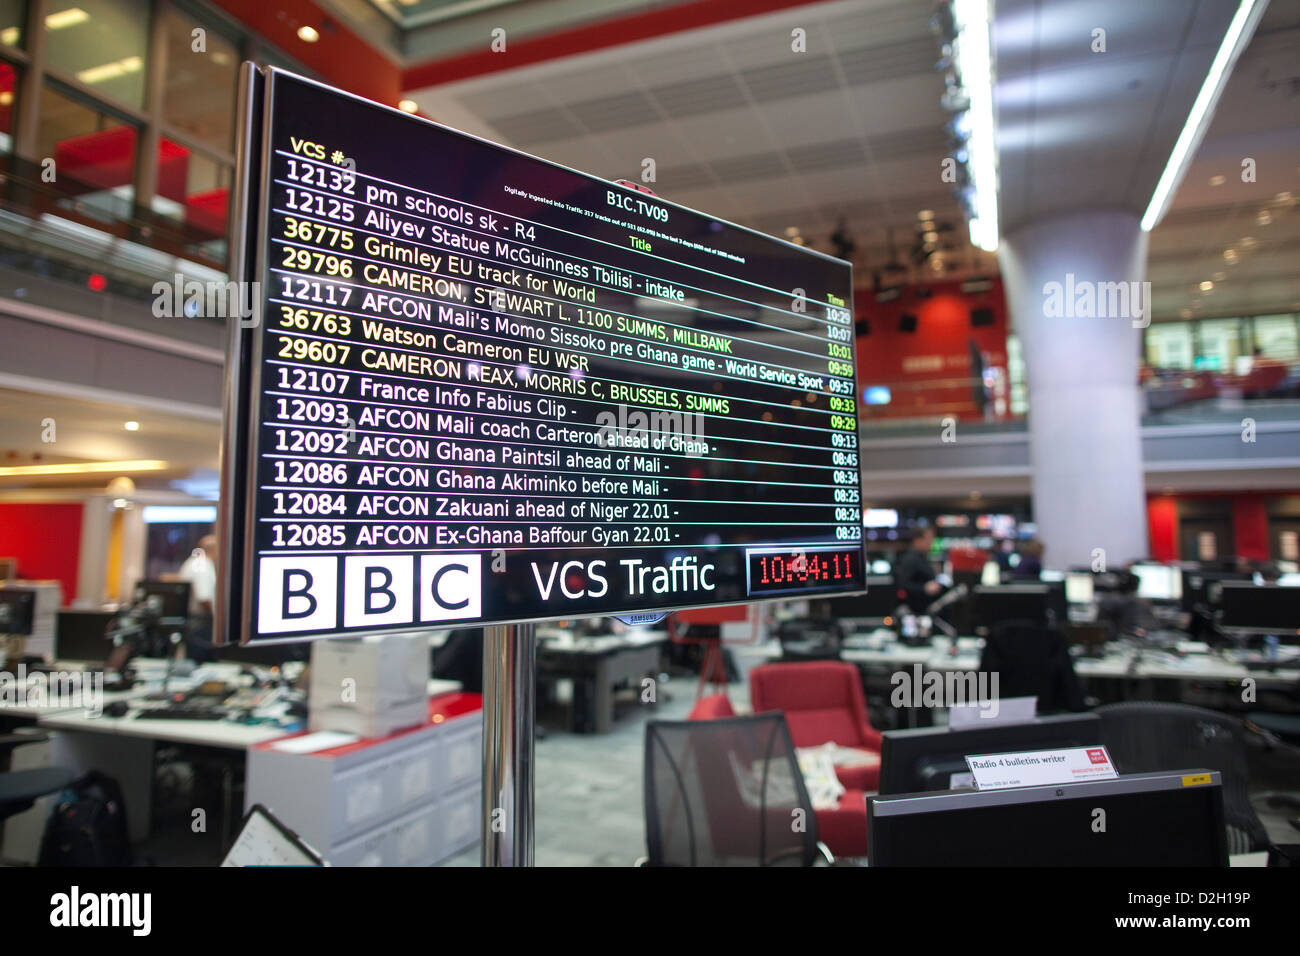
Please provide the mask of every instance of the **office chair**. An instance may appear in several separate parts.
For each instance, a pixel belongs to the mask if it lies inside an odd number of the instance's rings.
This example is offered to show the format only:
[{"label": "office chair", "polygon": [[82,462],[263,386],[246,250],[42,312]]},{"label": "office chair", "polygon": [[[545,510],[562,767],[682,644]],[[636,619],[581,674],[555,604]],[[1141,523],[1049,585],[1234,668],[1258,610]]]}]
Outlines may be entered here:
[{"label": "office chair", "polygon": [[979,667],[980,672],[998,675],[998,697],[1003,698],[1034,696],[1038,698],[1038,714],[1084,711],[1085,707],[1081,688],[1070,657],[1067,643],[1062,633],[1039,622],[1024,620],[1008,620],[995,625],[986,639]]},{"label": "office chair", "polygon": [[1229,853],[1243,853],[1266,849],[1269,845],[1267,834],[1249,799],[1244,731],[1240,722],[1224,714],[1191,705],[1140,701],[1104,705],[1094,710],[1101,720],[1101,738],[1120,773],[1140,773],[1205,768],[1222,774],[1225,821],[1228,835]]},{"label": "office chair", "polygon": [[777,629],[777,636],[782,649],[781,662],[836,661],[840,659],[843,631],[838,621],[833,619],[794,619],[780,622]]},{"label": "office chair", "polygon": [[644,782],[648,866],[811,866],[821,857],[828,863],[834,858],[818,841],[816,819],[784,718],[780,713],[700,721],[651,721],[646,724]]},{"label": "office chair", "polygon": [[[58,792],[71,785],[77,778],[77,774],[70,769],[54,767],[0,772],[0,825],[9,817],[31,808],[38,798]],[[0,734],[0,757],[6,765],[13,749],[24,744],[42,742],[49,739],[47,734]]]}]

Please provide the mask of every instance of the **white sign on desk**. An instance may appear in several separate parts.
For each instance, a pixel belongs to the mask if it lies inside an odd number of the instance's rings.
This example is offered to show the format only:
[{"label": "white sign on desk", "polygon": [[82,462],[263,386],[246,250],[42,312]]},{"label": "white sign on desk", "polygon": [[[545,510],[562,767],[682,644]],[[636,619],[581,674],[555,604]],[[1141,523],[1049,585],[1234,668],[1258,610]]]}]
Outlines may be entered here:
[{"label": "white sign on desk", "polygon": [[978,790],[1051,785],[1089,780],[1117,778],[1118,774],[1105,746],[1089,747],[1019,753],[967,756],[966,760]]},{"label": "white sign on desk", "polygon": [[949,710],[949,727],[953,730],[969,729],[980,726],[991,726],[1033,722],[1036,717],[1037,696],[1030,697],[1000,698],[996,709],[992,709],[981,703],[954,703]]}]

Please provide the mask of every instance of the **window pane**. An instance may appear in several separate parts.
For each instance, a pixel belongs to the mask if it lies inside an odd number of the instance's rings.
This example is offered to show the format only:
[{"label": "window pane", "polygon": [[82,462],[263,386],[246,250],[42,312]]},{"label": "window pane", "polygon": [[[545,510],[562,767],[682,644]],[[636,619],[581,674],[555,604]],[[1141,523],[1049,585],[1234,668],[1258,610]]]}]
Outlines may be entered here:
[{"label": "window pane", "polygon": [[14,114],[17,95],[17,71],[9,64],[0,62],[0,153],[7,154],[12,152],[12,136],[14,125]]},{"label": "window pane", "polygon": [[73,100],[47,86],[41,92],[37,150],[41,159],[53,158],[56,175],[55,184],[74,210],[112,220],[128,219],[134,195],[134,177],[137,136],[134,127]]},{"label": "window pane", "polygon": [[0,43],[11,46],[20,47],[24,45],[25,37],[23,36],[26,17],[26,0],[0,0]]},{"label": "window pane", "polygon": [[[165,122],[201,142],[222,149],[231,149],[239,56],[235,45],[212,30],[177,12],[170,12],[166,18],[167,49],[164,112]],[[202,42],[203,50],[196,51],[194,29],[203,29]]]},{"label": "window pane", "polygon": [[1236,372],[1236,361],[1240,354],[1240,320],[1235,318],[1221,319],[1203,320],[1200,324],[1200,353],[1196,359],[1196,367],[1215,371]]},{"label": "window pane", "polygon": [[1193,365],[1192,329],[1190,323],[1184,322],[1156,323],[1146,329],[1146,347],[1148,364],[1154,368],[1171,369],[1190,369]]},{"label": "window pane", "polygon": [[1297,325],[1294,315],[1281,315],[1259,316],[1254,319],[1255,343],[1261,357],[1288,360],[1296,359],[1299,351],[1297,337]]},{"label": "window pane", "polygon": [[137,108],[144,105],[147,48],[149,28],[149,4],[136,0],[49,0],[45,24],[48,60],[51,68],[75,77],[102,95]]},{"label": "window pane", "polygon": [[198,251],[214,261],[224,261],[228,216],[233,169],[208,156],[163,138],[159,148],[157,192],[153,201],[154,211],[184,225],[187,241],[198,247]]}]

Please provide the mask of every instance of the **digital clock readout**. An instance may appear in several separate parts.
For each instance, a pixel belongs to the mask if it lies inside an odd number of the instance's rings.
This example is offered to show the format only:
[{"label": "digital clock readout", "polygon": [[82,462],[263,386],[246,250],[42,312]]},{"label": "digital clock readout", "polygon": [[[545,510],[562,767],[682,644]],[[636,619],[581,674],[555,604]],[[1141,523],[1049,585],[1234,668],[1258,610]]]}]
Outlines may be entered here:
[{"label": "digital clock readout", "polygon": [[748,570],[748,593],[753,594],[829,589],[837,584],[852,581],[860,571],[861,550],[857,548],[801,549],[751,549],[747,552]]}]

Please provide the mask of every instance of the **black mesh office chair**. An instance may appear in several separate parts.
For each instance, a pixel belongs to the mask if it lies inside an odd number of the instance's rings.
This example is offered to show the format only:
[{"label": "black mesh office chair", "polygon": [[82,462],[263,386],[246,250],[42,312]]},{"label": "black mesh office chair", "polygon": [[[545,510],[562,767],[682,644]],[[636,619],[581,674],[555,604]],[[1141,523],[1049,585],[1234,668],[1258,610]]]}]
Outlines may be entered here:
[{"label": "black mesh office chair", "polygon": [[821,857],[832,863],[833,858],[817,839],[816,821],[783,714],[769,714],[702,721],[650,721],[646,729],[644,782],[648,864],[656,866],[811,866]]},{"label": "black mesh office chair", "polygon": [[802,618],[779,622],[777,636],[782,649],[781,662],[795,662],[829,660],[840,660],[843,631],[838,621],[833,619],[821,619]]},{"label": "black mesh office chair", "polygon": [[[29,809],[38,798],[55,793],[71,785],[78,776],[73,770],[58,767],[0,772],[0,824],[9,817]],[[9,734],[0,736],[0,763],[7,765],[12,750],[18,746],[48,740],[48,734]]]},{"label": "black mesh office chair", "polygon": [[1066,640],[1062,633],[1039,622],[1011,620],[995,625],[986,638],[979,671],[998,675],[998,697],[1003,698],[1034,696],[1038,697],[1037,712],[1041,714],[1082,711],[1084,707],[1082,691],[1073,667]]},{"label": "black mesh office chair", "polygon": [[1240,722],[1224,714],[1191,705],[1140,701],[1104,705],[1095,710],[1101,721],[1101,738],[1120,773],[1140,773],[1204,768],[1219,771],[1222,776],[1225,819],[1230,854],[1265,850],[1269,845],[1268,835],[1249,801],[1244,731]]}]

